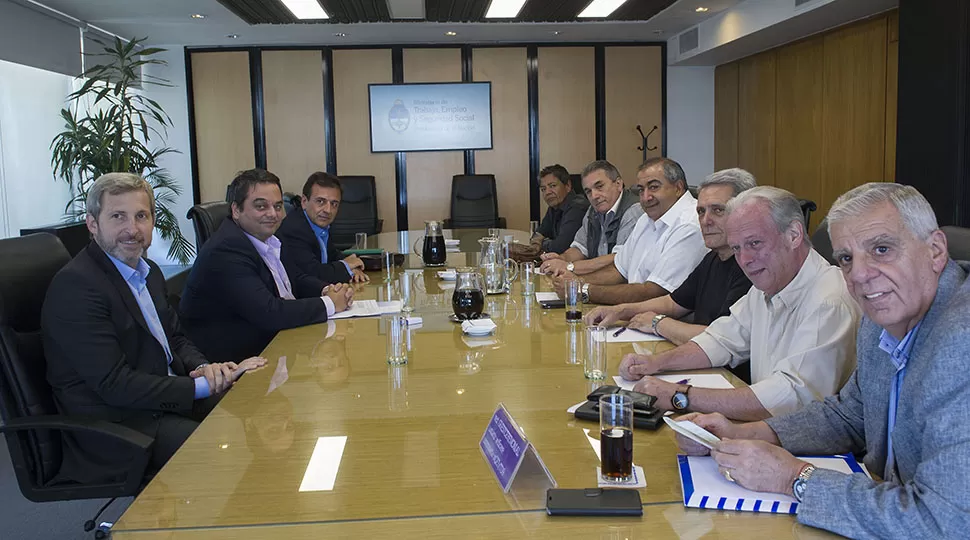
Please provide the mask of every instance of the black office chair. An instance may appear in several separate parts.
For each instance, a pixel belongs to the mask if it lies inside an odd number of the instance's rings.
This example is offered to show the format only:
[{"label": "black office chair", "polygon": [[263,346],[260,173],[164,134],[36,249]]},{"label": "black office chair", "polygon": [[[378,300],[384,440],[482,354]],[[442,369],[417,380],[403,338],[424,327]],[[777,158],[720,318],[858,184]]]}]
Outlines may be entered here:
[{"label": "black office chair", "polygon": [[699,195],[699,187],[697,186],[692,186],[688,185],[688,190],[695,199],[697,199]]},{"label": "black office chair", "polygon": [[954,226],[945,226],[940,229],[945,233],[947,240],[949,254],[952,259],[957,260],[970,261],[970,228]]},{"label": "black office chair", "polygon": [[582,178],[580,174],[570,174],[571,186],[574,193],[585,196],[585,193],[582,184]]},{"label": "black office chair", "polygon": [[828,232],[827,218],[822,221],[811,237],[811,242],[814,249],[828,261],[831,265],[838,265],[834,259],[833,254],[833,249]]},{"label": "black office chair", "polygon": [[302,210],[302,200],[300,195],[289,192],[283,192],[283,202],[286,215],[298,210]]},{"label": "black office chair", "polygon": [[342,191],[341,203],[336,217],[331,225],[330,232],[331,244],[338,249],[345,249],[354,245],[356,233],[363,232],[372,235],[382,233],[383,220],[378,219],[378,211],[376,195],[376,182],[374,176],[362,175],[353,176],[340,176]]},{"label": "black office chair", "polygon": [[209,202],[195,205],[188,211],[187,218],[191,220],[196,233],[196,253],[200,252],[205,242],[212,236],[222,223],[230,214],[230,204],[223,201]]},{"label": "black office chair", "polygon": [[809,223],[810,223],[810,217],[813,211],[817,210],[817,206],[815,202],[810,200],[804,199],[798,199],[802,211],[804,215],[806,231]]},{"label": "black office chair", "polygon": [[[65,416],[58,413],[47,379],[41,329],[41,311],[46,292],[55,274],[71,260],[62,242],[52,235],[44,233],[0,240],[0,367],[0,416],[3,422],[0,431],[5,437],[20,490],[27,499],[36,502],[97,498],[109,498],[136,495],[143,484],[154,439],[132,429],[105,421]],[[91,485],[54,481],[62,463],[61,431],[86,432],[127,443],[137,450],[135,459],[130,463],[127,478],[116,482]]]},{"label": "black office chair", "polygon": [[473,228],[506,228],[506,220],[498,215],[498,207],[495,177],[491,174],[478,174],[474,175],[454,175],[451,194],[451,218],[444,220],[444,227],[450,229]]}]

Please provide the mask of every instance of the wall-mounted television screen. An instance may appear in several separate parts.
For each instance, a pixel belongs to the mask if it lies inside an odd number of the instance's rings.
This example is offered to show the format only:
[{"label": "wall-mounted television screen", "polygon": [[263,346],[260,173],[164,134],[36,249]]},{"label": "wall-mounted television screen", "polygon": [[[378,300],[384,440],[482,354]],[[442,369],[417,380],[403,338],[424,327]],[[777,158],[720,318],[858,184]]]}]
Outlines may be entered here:
[{"label": "wall-mounted television screen", "polygon": [[371,152],[397,152],[492,149],[491,94],[491,82],[473,82],[466,83],[376,84],[369,84]]}]

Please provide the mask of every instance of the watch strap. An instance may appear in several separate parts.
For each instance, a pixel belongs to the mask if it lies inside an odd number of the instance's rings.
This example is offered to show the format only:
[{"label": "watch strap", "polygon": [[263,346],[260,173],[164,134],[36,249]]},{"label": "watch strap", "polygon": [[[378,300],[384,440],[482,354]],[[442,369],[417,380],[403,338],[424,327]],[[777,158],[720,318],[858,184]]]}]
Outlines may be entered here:
[{"label": "watch strap", "polygon": [[658,336],[663,337],[658,330],[658,326],[660,322],[668,316],[663,314],[658,314],[653,317],[651,325],[653,333]]}]

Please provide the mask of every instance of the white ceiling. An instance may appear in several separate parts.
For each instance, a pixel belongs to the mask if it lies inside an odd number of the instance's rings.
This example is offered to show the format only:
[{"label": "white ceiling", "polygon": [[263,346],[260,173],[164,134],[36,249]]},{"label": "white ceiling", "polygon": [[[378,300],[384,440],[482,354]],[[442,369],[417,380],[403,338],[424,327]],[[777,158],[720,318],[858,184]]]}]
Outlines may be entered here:
[{"label": "white ceiling", "polygon": [[[248,25],[215,0],[36,0],[65,14],[123,37],[149,37],[150,44],[163,45],[225,46],[262,45],[363,45],[427,43],[561,42],[612,41],[662,41],[736,4],[741,0],[680,0],[650,20],[642,22],[510,23],[443,23],[409,22],[355,24],[334,24]],[[194,12],[206,15],[203,21],[189,18]],[[709,7],[709,11],[701,13],[694,12],[697,6]],[[458,35],[453,37],[444,36],[445,31],[456,31]],[[237,39],[228,38],[229,33],[239,35]],[[335,37],[335,33],[345,33],[347,37]],[[23,3],[34,0],[13,0]]]}]

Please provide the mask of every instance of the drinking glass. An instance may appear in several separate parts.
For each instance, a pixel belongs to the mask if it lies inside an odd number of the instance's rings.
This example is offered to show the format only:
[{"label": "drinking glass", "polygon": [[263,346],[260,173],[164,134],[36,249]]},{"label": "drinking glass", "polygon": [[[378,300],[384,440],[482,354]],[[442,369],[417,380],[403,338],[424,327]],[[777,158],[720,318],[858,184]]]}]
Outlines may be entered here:
[{"label": "drinking glass", "polygon": [[410,272],[404,271],[399,276],[400,297],[402,304],[402,312],[406,314],[413,312],[415,303],[414,292],[415,294],[414,274]]},{"label": "drinking glass", "polygon": [[393,283],[395,275],[394,262],[394,253],[383,249],[382,254],[383,281],[386,283]]},{"label": "drinking glass", "polygon": [[534,238],[537,232],[539,225],[539,221],[530,221],[530,241]]},{"label": "drinking glass", "polygon": [[584,374],[587,379],[596,380],[601,380],[606,378],[606,357],[607,335],[607,328],[596,325],[586,327],[586,338],[587,352],[584,365]]},{"label": "drinking glass", "polygon": [[355,248],[359,250],[366,249],[367,241],[367,233],[363,232],[359,232],[355,234]]},{"label": "drinking glass", "polygon": [[576,279],[568,279],[564,285],[564,291],[565,315],[567,322],[574,324],[581,322],[582,318],[582,301],[581,282]]},{"label": "drinking glass", "polygon": [[534,270],[535,264],[530,261],[520,264],[520,274],[521,294],[525,296],[530,296],[534,294],[535,290],[535,275]]},{"label": "drinking glass", "polygon": [[496,238],[496,239],[500,237],[501,229],[499,228],[489,228],[488,231],[488,236],[492,238]]},{"label": "drinking glass", "polygon": [[631,397],[621,394],[608,394],[600,397],[599,404],[600,417],[601,473],[602,479],[609,482],[622,482],[629,481],[633,475],[633,403]]},{"label": "drinking glass", "polygon": [[387,321],[387,345],[386,349],[387,353],[387,363],[391,365],[399,365],[406,364],[408,360],[407,355],[406,339],[407,327],[407,317],[403,315],[391,315]]}]

